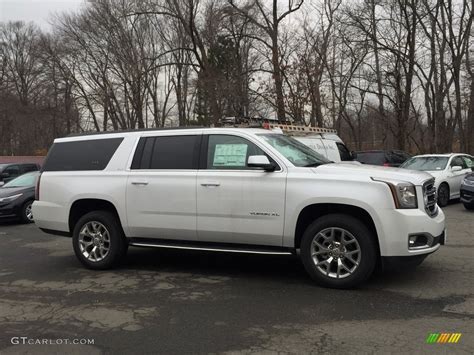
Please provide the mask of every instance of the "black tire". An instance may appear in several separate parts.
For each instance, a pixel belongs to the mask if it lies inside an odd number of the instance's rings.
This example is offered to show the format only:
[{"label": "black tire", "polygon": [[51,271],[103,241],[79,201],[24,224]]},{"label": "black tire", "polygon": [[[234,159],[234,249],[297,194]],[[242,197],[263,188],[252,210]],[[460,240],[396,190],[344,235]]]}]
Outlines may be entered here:
[{"label": "black tire", "polygon": [[27,201],[22,205],[20,218],[22,223],[29,224],[29,223],[33,223],[35,221],[33,219],[29,217],[31,212],[31,207],[34,201],[35,200],[30,200],[28,201]]},{"label": "black tire", "polygon": [[[118,219],[114,214],[108,211],[93,211],[81,217],[74,227],[72,240],[74,251],[76,256],[83,265],[90,269],[99,270],[110,269],[117,265],[123,258],[126,254],[128,247],[128,243]],[[84,249],[90,258],[86,257],[81,249],[80,235],[87,224],[95,221],[100,235],[96,235],[98,240],[103,236],[108,235],[108,241],[101,245],[99,241],[97,246],[93,244]],[[91,251],[94,246],[100,250],[104,250],[100,247],[108,247],[108,252],[98,256]],[[92,243],[94,238],[88,236],[83,238],[90,238]],[[104,232],[104,227],[106,232]]]},{"label": "black tire", "polygon": [[[300,248],[300,255],[303,263],[306,270],[313,280],[321,286],[340,289],[344,289],[356,287],[368,279],[374,271],[377,260],[377,248],[375,238],[376,236],[359,220],[349,215],[341,214],[331,214],[319,218],[309,225],[305,231],[302,238]],[[319,233],[330,229],[331,228],[340,229],[349,232],[351,238],[357,241],[360,254],[358,254],[358,265],[354,264],[354,269],[352,273],[342,278],[328,276],[321,271],[316,264],[312,257],[313,247],[312,249],[313,241]],[[328,253],[321,258],[329,257]],[[340,260],[344,261],[345,256]],[[336,266],[333,262],[331,266]],[[346,246],[342,248],[351,248]]]},{"label": "black tire", "polygon": [[450,191],[449,187],[446,183],[442,183],[439,188],[438,191],[438,197],[437,202],[440,207],[444,207],[448,205],[450,198]]},{"label": "black tire", "polygon": [[463,203],[466,210],[474,210],[474,204]]}]

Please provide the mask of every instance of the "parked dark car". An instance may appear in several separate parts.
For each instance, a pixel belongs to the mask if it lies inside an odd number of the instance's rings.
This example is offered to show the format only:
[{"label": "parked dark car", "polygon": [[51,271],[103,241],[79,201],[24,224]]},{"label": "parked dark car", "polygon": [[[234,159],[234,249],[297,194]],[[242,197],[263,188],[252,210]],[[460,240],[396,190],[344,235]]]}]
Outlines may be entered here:
[{"label": "parked dark car", "polygon": [[0,164],[0,186],[26,173],[34,171],[39,171],[41,167],[37,164],[29,163],[9,163],[7,164]]},{"label": "parked dark car", "polygon": [[398,150],[370,150],[368,151],[359,151],[354,153],[356,160],[364,164],[379,165],[389,167],[398,167],[411,157],[408,153]]},{"label": "parked dark car", "polygon": [[460,199],[466,209],[470,210],[474,210],[474,173],[472,173],[467,175],[464,179],[461,184],[460,195]]},{"label": "parked dark car", "polygon": [[0,188],[0,217],[4,218],[9,217],[13,217],[20,218],[23,223],[29,223],[33,222],[32,207],[35,197],[35,192],[36,182],[39,175],[38,171],[24,174],[7,183]]}]

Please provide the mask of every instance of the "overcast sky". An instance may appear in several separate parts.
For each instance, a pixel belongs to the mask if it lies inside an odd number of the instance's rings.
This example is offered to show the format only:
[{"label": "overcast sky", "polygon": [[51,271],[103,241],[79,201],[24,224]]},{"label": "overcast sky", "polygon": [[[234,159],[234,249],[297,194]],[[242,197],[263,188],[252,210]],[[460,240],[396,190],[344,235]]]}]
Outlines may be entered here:
[{"label": "overcast sky", "polygon": [[0,22],[15,21],[23,21],[27,22],[32,21],[36,23],[42,28],[46,30],[51,29],[48,20],[51,14],[72,11],[77,11],[87,0],[0,0]]}]

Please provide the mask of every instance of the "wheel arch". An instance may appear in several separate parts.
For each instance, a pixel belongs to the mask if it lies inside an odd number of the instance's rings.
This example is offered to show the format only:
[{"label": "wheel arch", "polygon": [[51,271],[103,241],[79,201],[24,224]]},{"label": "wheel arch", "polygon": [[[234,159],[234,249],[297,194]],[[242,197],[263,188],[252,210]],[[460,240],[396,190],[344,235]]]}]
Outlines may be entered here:
[{"label": "wheel arch", "polygon": [[380,249],[379,238],[376,226],[374,220],[368,211],[360,207],[347,204],[325,203],[318,203],[314,204],[311,204],[303,208],[298,215],[295,231],[294,245],[295,249],[299,249],[302,237],[304,232],[309,225],[319,217],[331,214],[346,214],[354,217],[362,221],[373,234],[376,244],[379,257],[381,256]]},{"label": "wheel arch", "polygon": [[95,211],[108,211],[115,215],[120,222],[121,226],[123,230],[123,222],[121,219],[117,209],[113,203],[109,201],[104,199],[94,198],[84,198],[76,200],[72,204],[69,213],[68,221],[68,225],[70,233],[72,233],[76,224],[81,217],[90,212]]}]

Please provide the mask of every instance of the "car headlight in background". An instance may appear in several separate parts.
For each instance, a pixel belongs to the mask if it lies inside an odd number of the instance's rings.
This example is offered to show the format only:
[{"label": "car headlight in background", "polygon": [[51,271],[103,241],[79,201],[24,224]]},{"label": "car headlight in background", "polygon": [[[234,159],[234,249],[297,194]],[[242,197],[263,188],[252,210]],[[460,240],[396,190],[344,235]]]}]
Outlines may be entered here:
[{"label": "car headlight in background", "polygon": [[464,178],[462,182],[463,185],[470,186],[474,186],[474,180],[469,180],[471,179]]},{"label": "car headlight in background", "polygon": [[416,189],[414,185],[410,183],[406,182],[394,181],[389,181],[377,178],[372,178],[372,180],[382,182],[387,184],[391,190],[395,205],[397,209],[413,209],[418,208]]},{"label": "car headlight in background", "polygon": [[17,199],[23,195],[22,193],[19,194],[7,197],[1,198],[0,199],[0,203],[6,203],[11,202]]}]

